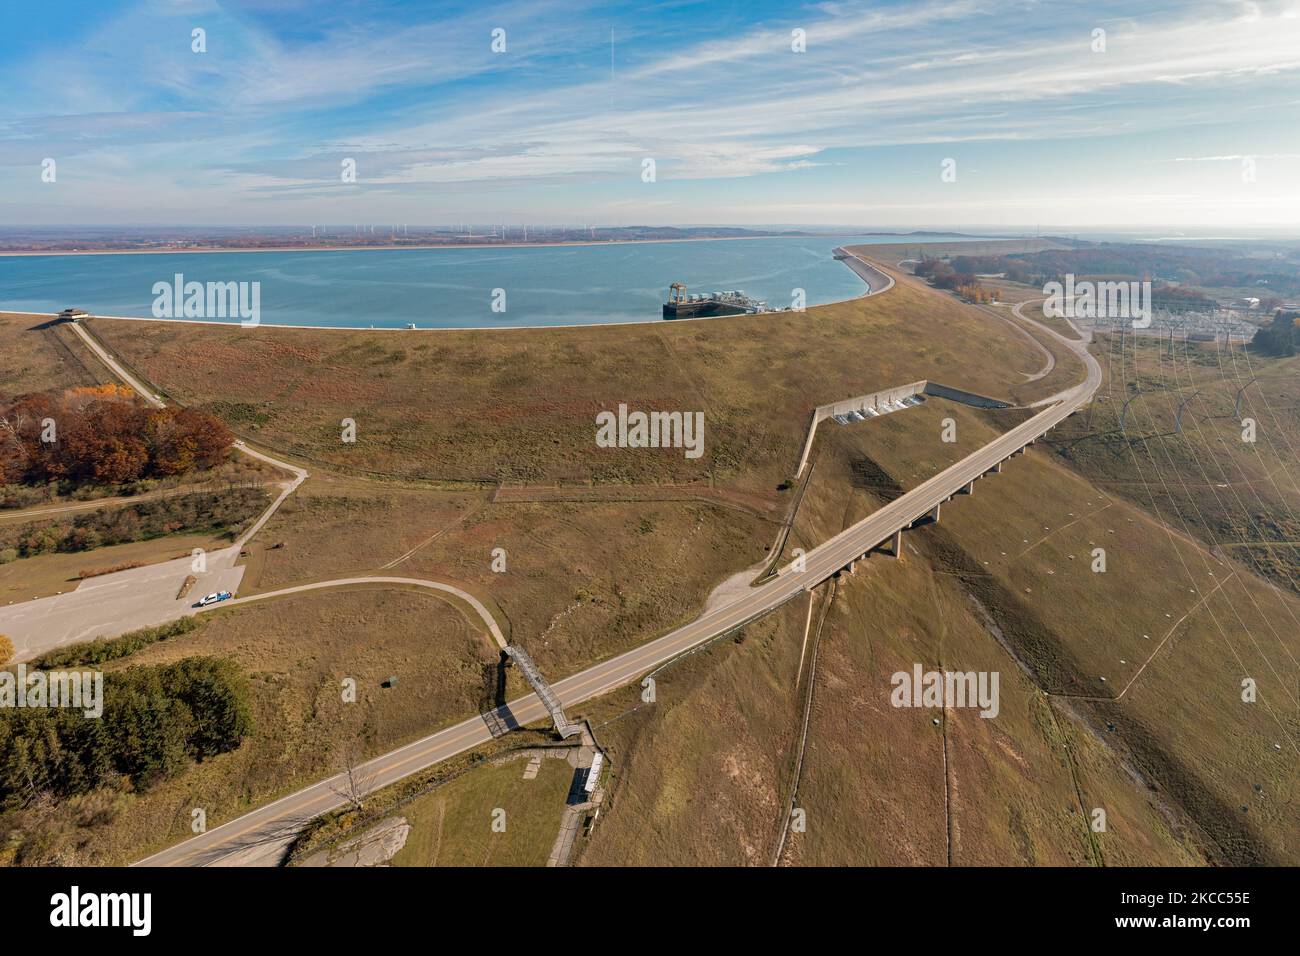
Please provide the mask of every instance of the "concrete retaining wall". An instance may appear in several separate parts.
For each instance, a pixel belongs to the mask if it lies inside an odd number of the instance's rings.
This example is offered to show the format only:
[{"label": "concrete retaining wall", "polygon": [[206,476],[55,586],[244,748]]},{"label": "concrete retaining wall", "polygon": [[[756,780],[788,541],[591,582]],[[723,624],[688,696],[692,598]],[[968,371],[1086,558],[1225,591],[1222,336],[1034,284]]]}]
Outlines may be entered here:
[{"label": "concrete retaining wall", "polygon": [[810,454],[818,425],[825,419],[855,411],[862,412],[869,408],[878,409],[885,403],[895,403],[902,398],[922,394],[938,397],[979,408],[1005,408],[1012,407],[1010,403],[926,380],[903,385],[817,407],[814,411],[799,463],[795,475],[796,479],[801,475]]},{"label": "concrete retaining wall", "polygon": [[887,402],[894,403],[903,398],[923,393],[927,385],[925,379],[908,385],[895,387],[817,407],[814,411],[805,443],[795,476],[801,475],[812,447],[817,427],[822,420],[852,411],[862,412],[868,409],[877,409]]},{"label": "concrete retaining wall", "polygon": [[865,261],[856,257],[842,247],[837,247],[833,252],[834,257],[840,260],[868,284],[869,290],[863,295],[875,295],[891,289],[895,283],[893,278]]},{"label": "concrete retaining wall", "polygon": [[928,380],[924,385],[924,394],[947,399],[976,407],[987,408],[1005,408],[1012,407],[1010,403],[967,391],[947,386]]},{"label": "concrete retaining wall", "polygon": [[815,413],[818,421],[852,411],[862,412],[868,409],[879,409],[884,403],[896,403],[903,398],[919,394],[925,391],[928,384],[924,379],[907,385],[895,387],[818,407]]}]

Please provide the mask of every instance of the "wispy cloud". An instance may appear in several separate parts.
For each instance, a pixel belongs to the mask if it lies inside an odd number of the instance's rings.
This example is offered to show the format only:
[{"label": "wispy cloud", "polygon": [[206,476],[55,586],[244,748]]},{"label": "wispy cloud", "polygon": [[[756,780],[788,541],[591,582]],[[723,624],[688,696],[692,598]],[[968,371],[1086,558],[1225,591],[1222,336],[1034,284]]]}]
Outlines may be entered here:
[{"label": "wispy cloud", "polygon": [[[774,176],[827,196],[840,189],[847,167],[886,148],[1000,146],[1002,158],[1015,158],[1020,145],[1050,140],[1084,144],[1124,136],[1166,136],[1168,163],[1195,164],[1244,158],[1292,159],[1291,142],[1255,143],[1244,133],[1224,151],[1212,139],[1244,109],[1262,118],[1292,102],[1300,57],[1300,0],[1150,2],[1145,8],[1104,0],[1088,8],[1010,0],[816,4],[751,23],[688,4],[644,12],[550,0],[521,0],[492,7],[374,2],[331,6],[226,0],[163,2],[117,3],[112,15],[55,55],[49,47],[8,51],[0,82],[17,92],[0,127],[0,166],[28,167],[46,154],[80,159],[87,191],[133,160],[136,180],[100,200],[107,208],[183,184],[192,206],[261,216],[301,207],[304,218],[321,219],[335,206],[443,200],[491,202],[492,190],[559,189],[548,198],[600,208],[643,200],[591,193],[637,189],[643,159],[654,158],[660,183],[728,182],[748,213]],[[1000,164],[988,152],[966,174],[991,183]],[[339,181],[340,162],[356,159],[360,182],[348,190]],[[207,53],[191,53],[190,34],[195,27],[206,29]],[[504,29],[508,51],[492,52],[492,30]],[[0,202],[14,202],[17,188],[0,179]],[[1105,52],[1098,52],[1094,30],[1105,30]],[[1100,167],[1114,160],[1093,149]]]}]

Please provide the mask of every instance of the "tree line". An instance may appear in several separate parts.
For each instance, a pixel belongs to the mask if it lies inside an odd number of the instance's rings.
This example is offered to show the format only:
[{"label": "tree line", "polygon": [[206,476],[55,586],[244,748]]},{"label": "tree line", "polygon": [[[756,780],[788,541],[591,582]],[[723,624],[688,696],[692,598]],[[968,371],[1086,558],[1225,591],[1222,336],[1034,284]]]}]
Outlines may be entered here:
[{"label": "tree line", "polygon": [[1296,326],[1300,313],[1278,310],[1271,324],[1258,330],[1251,341],[1252,347],[1264,354],[1276,357],[1287,357],[1296,355],[1299,336]]},{"label": "tree line", "polygon": [[55,481],[71,484],[119,484],[144,478],[173,476],[218,465],[234,440],[227,426],[214,417],[197,409],[147,406],[130,390],[114,385],[72,389],[59,393],[33,393],[0,405],[0,484],[34,484]]},{"label": "tree line", "polygon": [[267,505],[267,494],[260,488],[233,488],[218,492],[202,492],[167,497],[99,510],[55,521],[39,521],[16,526],[0,526],[0,565],[18,559],[56,552],[71,553],[155,538],[171,534],[227,531],[232,535]]},{"label": "tree line", "polygon": [[86,793],[125,778],[134,790],[143,791],[159,781],[176,775],[191,764],[237,748],[253,727],[247,680],[231,660],[211,657],[192,657],[167,665],[138,666],[105,675],[103,717],[88,720],[79,710],[61,708],[7,709],[0,713],[0,809],[18,809],[48,795],[60,799]]}]

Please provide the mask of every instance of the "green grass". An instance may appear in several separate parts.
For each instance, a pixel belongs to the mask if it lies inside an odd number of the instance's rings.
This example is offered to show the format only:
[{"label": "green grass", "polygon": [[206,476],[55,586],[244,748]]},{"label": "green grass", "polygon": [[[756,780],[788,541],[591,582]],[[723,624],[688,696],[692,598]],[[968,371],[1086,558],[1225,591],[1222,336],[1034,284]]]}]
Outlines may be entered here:
[{"label": "green grass", "polygon": [[[480,766],[402,807],[397,815],[405,818],[412,827],[404,846],[391,860],[393,866],[422,867],[445,866],[544,866],[558,834],[565,802],[574,771],[564,759],[543,759],[536,779],[522,779],[528,759],[513,759],[499,765]],[[494,810],[504,810],[505,831],[493,831]]]},{"label": "green grass", "polygon": [[[137,664],[163,664],[202,654],[230,658],[248,675],[255,731],[239,748],[190,767],[181,775],[138,795],[108,787],[59,804],[0,816],[0,846],[25,846],[23,858],[35,864],[121,865],[189,836],[190,809],[203,807],[210,827],[306,785],[341,772],[350,756],[357,761],[379,755],[477,713],[498,656],[489,636],[449,603],[426,593],[380,588],[299,596],[211,613],[199,628],[145,646],[124,659],[106,662],[106,671]],[[357,702],[344,702],[341,691],[343,678],[356,680]],[[396,688],[380,686],[390,674],[400,677]]]}]

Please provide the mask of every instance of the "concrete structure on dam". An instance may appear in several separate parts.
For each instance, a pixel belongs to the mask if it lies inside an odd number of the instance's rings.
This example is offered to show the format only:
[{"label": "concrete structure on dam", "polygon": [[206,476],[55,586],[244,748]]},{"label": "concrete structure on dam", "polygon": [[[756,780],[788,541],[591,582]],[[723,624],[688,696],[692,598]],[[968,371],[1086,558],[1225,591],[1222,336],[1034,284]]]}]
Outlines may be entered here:
[{"label": "concrete structure on dam", "polygon": [[895,283],[894,278],[842,246],[833,250],[833,255],[836,260],[841,261],[853,271],[869,285],[868,291],[863,295],[875,295],[886,291],[893,287]]},{"label": "concrete structure on dam", "polygon": [[795,474],[795,479],[801,476],[811,452],[818,425],[824,420],[852,412],[878,414],[897,410],[901,400],[921,395],[928,395],[982,408],[1010,408],[1010,403],[927,380],[921,380],[904,385],[898,386],[820,406],[814,409],[809,429]]}]

